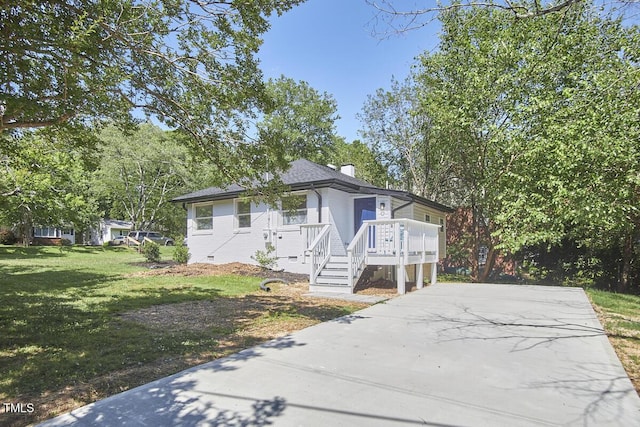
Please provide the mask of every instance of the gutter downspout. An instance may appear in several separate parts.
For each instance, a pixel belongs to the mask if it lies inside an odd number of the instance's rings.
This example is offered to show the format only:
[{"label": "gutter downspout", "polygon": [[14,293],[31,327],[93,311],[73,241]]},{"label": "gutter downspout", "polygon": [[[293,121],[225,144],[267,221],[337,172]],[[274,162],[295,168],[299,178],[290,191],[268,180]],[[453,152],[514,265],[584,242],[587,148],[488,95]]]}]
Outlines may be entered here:
[{"label": "gutter downspout", "polygon": [[[395,219],[395,212],[408,206],[412,205],[414,202],[414,200],[410,200],[410,201],[391,210],[391,219]],[[398,272],[396,268],[392,269],[393,280],[397,283],[398,277]],[[405,266],[401,267],[404,268],[404,267]]]},{"label": "gutter downspout", "polygon": [[394,219],[395,217],[395,212],[408,206],[409,206],[415,202],[412,200],[410,200],[410,201],[404,204],[397,207],[391,211],[391,219]]},{"label": "gutter downspout", "polygon": [[322,196],[312,184],[311,188],[315,193],[317,195],[318,203],[317,211],[318,213],[318,223],[322,223]]}]

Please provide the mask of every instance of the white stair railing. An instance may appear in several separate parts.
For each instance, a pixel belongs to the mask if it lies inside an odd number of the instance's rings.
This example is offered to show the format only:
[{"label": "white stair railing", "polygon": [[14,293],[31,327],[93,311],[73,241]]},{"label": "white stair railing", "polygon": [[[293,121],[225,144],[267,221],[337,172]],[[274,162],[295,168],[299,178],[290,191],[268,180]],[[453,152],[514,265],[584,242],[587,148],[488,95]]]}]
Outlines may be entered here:
[{"label": "white stair railing", "polygon": [[322,227],[306,250],[306,253],[310,254],[310,284],[312,285],[316,284],[316,279],[329,260],[331,255],[330,244],[330,232],[331,226],[327,224]]},{"label": "white stair railing", "polygon": [[372,232],[368,221],[365,220],[347,248],[348,274],[348,284],[352,291],[355,284],[355,276],[359,274],[365,263],[366,253],[372,243],[369,238]]},{"label": "white stair railing", "polygon": [[[300,231],[302,235],[302,250],[303,252],[307,251],[316,238],[318,234],[322,231],[325,226],[330,225],[326,223],[318,223],[316,224],[300,224]],[[302,264],[306,263],[306,257],[303,257]]]},{"label": "white stair railing", "polygon": [[[439,225],[403,218],[399,219],[381,220],[365,220],[347,248],[348,266],[348,280],[352,289],[365,265],[375,256],[379,261],[384,256],[386,265],[390,257],[394,260],[394,264],[403,266],[415,261],[415,256],[420,256],[422,263],[436,263],[438,259],[438,239]],[[411,256],[414,261],[409,261]]]}]

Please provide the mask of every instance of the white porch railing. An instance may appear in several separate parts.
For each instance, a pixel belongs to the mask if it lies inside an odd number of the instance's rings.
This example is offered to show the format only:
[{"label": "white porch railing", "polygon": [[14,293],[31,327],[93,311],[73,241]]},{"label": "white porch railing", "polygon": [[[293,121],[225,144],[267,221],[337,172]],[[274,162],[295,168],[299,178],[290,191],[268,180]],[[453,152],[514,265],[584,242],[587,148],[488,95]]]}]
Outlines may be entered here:
[{"label": "white porch railing", "polygon": [[308,244],[305,250],[304,259],[310,254],[310,284],[314,285],[318,276],[331,257],[330,238],[330,233],[331,225],[327,224],[315,224],[300,227],[305,236],[303,241]]},{"label": "white porch railing", "polygon": [[438,263],[438,237],[439,225],[426,223],[409,219],[392,219],[390,220],[376,220],[364,221],[347,250],[349,274],[349,283],[353,290],[354,283],[364,266],[370,264],[393,264],[404,270],[404,266],[411,264]]},{"label": "white porch railing", "polygon": [[372,242],[371,235],[371,229],[368,223],[370,221],[365,221],[356,234],[347,248],[348,284],[353,294],[354,282],[354,276],[359,277],[360,270],[364,268],[366,253]]},{"label": "white porch railing", "polygon": [[[323,228],[330,224],[322,223],[316,224],[300,224],[300,230],[303,238],[302,239],[303,251],[307,251],[310,246],[317,236],[323,229]],[[303,259],[303,264],[305,261]]]}]

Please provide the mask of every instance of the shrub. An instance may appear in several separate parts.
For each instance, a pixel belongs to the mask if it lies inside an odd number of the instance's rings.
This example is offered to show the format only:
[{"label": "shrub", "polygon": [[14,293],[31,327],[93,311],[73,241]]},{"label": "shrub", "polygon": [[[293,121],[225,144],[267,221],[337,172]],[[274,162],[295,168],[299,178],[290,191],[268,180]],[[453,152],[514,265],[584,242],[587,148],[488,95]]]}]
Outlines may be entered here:
[{"label": "shrub", "polygon": [[182,264],[186,264],[190,258],[190,254],[188,250],[188,247],[184,244],[183,240],[178,240],[173,250],[173,260],[178,263]]},{"label": "shrub", "polygon": [[160,262],[160,249],[159,245],[154,242],[147,242],[143,245],[142,252],[144,256],[148,262]]},{"label": "shrub", "polygon": [[255,255],[250,257],[257,262],[261,267],[266,268],[272,269],[276,266],[277,258],[273,253],[275,252],[275,247],[271,243],[267,243],[264,251],[260,250],[256,251]]},{"label": "shrub", "polygon": [[12,230],[6,229],[2,229],[4,230],[0,230],[0,244],[7,245],[12,245],[16,243],[17,239],[15,235]]}]

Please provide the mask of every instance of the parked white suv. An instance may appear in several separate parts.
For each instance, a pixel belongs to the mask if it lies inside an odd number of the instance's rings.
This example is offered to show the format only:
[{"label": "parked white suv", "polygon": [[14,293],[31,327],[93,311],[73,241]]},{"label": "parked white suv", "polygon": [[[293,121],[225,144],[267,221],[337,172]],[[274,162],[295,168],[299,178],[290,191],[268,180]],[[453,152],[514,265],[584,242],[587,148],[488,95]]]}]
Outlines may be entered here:
[{"label": "parked white suv", "polygon": [[174,245],[174,239],[163,236],[161,233],[149,231],[133,231],[129,233],[128,237],[132,238],[144,244],[145,237],[161,245],[170,246]]}]

